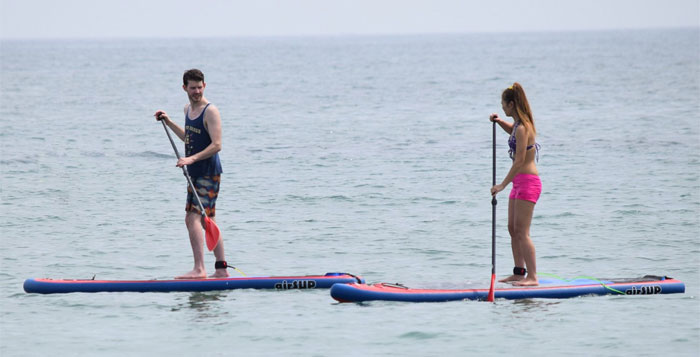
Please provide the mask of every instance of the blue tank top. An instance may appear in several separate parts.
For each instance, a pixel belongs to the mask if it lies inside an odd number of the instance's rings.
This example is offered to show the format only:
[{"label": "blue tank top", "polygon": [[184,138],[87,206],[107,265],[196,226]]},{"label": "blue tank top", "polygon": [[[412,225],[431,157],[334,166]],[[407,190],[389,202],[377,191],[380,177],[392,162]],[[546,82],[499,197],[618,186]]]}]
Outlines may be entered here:
[{"label": "blue tank top", "polygon": [[[185,146],[186,156],[190,156],[202,151],[212,143],[211,139],[204,125],[204,118],[205,112],[210,103],[208,103],[197,118],[193,119],[189,119],[189,107],[188,107],[185,120]],[[210,157],[196,162],[187,167],[189,175],[192,177],[213,176],[223,173],[218,153]]]}]

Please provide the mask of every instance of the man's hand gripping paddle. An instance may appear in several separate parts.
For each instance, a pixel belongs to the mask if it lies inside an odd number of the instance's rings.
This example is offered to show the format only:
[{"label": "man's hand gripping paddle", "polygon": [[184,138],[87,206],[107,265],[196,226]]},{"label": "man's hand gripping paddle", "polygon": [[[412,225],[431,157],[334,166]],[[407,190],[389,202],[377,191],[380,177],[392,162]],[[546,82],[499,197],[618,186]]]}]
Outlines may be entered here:
[{"label": "man's hand gripping paddle", "polygon": [[[216,223],[207,216],[198,194],[188,173],[186,165],[182,167],[184,176],[186,177],[188,184],[191,189],[200,209],[204,225],[205,231],[206,244],[209,251],[212,251],[218,244],[220,237],[220,231]],[[164,121],[158,118],[161,122],[173,148],[178,160],[181,158],[177,148]]]}]

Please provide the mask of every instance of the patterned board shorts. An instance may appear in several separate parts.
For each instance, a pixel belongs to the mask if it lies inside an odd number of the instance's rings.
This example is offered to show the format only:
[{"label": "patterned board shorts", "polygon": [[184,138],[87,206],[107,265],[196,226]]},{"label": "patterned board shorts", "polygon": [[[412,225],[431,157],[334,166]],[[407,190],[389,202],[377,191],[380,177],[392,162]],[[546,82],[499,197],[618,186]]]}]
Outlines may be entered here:
[{"label": "patterned board shorts", "polygon": [[[192,178],[196,190],[207,215],[210,217],[215,217],[215,205],[219,190],[220,184],[220,175],[215,176],[205,176]],[[189,211],[201,214],[200,209],[191,189],[188,184],[188,191],[186,207],[186,211],[191,212]]]}]

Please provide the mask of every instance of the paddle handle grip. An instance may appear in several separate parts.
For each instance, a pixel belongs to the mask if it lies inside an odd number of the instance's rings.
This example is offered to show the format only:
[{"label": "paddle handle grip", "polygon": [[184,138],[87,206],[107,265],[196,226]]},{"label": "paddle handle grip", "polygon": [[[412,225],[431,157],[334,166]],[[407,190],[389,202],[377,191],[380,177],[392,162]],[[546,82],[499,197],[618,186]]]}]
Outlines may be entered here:
[{"label": "paddle handle grip", "polygon": [[[187,180],[188,184],[191,189],[199,207],[203,217],[206,217],[206,213],[202,204],[199,196],[190,177],[188,173],[187,166],[183,165],[182,167],[183,173]],[[163,119],[159,119],[162,124],[165,131],[167,135],[178,160],[182,158],[181,157],[172,137]]]}]

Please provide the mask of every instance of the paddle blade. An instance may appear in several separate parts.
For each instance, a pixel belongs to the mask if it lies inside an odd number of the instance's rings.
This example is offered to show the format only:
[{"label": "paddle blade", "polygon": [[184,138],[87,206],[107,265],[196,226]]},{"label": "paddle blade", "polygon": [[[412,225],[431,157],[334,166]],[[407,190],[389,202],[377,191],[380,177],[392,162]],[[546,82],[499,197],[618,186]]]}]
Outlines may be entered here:
[{"label": "paddle blade", "polygon": [[494,274],[492,274],[491,282],[489,291],[487,299],[488,302],[494,302],[495,288],[495,283],[496,275]]},{"label": "paddle blade", "polygon": [[206,244],[209,251],[212,251],[218,244],[220,237],[220,231],[218,227],[215,222],[208,217],[204,217],[205,225],[205,232]]}]

